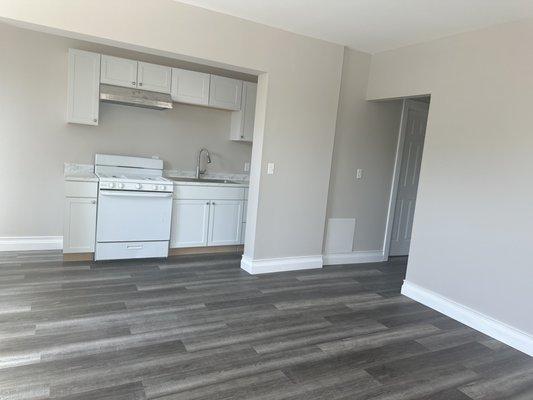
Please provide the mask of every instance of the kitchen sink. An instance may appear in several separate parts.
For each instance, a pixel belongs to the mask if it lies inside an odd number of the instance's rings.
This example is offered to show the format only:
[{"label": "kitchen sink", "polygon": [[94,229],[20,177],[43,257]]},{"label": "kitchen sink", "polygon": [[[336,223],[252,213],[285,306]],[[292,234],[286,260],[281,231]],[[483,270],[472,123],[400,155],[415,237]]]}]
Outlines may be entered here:
[{"label": "kitchen sink", "polygon": [[219,179],[209,179],[199,178],[201,179],[193,178],[192,178],[170,177],[167,178],[178,182],[187,182],[208,183],[213,183],[234,184],[242,184],[243,182],[229,180]]}]

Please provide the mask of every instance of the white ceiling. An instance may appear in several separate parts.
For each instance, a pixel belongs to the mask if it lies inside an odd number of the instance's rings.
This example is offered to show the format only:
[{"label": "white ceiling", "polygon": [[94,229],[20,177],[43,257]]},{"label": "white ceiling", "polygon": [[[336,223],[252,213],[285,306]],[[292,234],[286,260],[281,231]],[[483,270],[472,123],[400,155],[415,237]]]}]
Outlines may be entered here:
[{"label": "white ceiling", "polygon": [[373,53],[413,44],[506,22],[533,17],[533,0],[177,0],[182,2],[250,20],[274,27],[348,46],[355,49]]}]

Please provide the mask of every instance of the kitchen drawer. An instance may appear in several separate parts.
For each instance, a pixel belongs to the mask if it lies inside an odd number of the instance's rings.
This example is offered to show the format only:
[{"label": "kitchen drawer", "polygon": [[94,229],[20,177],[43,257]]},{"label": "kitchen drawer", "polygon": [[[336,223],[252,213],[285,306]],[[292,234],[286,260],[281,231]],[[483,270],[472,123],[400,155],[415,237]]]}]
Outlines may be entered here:
[{"label": "kitchen drawer", "polygon": [[95,260],[129,259],[140,258],[162,258],[168,256],[169,241],[151,241],[149,242],[119,242],[97,243],[95,253]]},{"label": "kitchen drawer", "polygon": [[65,197],[75,197],[96,198],[97,196],[97,188],[98,182],[89,182],[69,181],[65,181]]},{"label": "kitchen drawer", "polygon": [[242,200],[244,197],[244,188],[234,187],[204,186],[180,185],[174,185],[174,198],[179,199],[196,199],[203,200],[201,199],[212,200]]}]

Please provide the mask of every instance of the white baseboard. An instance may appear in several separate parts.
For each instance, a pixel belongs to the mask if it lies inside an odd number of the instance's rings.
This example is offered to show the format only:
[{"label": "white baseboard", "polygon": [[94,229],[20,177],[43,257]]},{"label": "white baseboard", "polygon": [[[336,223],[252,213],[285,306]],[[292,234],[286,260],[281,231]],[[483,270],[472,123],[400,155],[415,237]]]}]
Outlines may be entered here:
[{"label": "white baseboard", "polygon": [[355,251],[347,253],[338,253],[324,254],[324,265],[352,264],[361,263],[366,263],[379,262],[386,261],[382,250],[377,250],[373,251]]},{"label": "white baseboard", "polygon": [[410,298],[442,313],[466,325],[533,357],[533,336],[498,320],[477,311],[410,282],[405,281],[400,292]]},{"label": "white baseboard", "polygon": [[292,257],[269,259],[252,260],[243,256],[241,263],[241,268],[251,274],[258,274],[289,271],[322,268],[323,263],[322,256],[318,255],[319,256],[312,256]]},{"label": "white baseboard", "polygon": [[63,248],[63,236],[26,236],[24,237],[0,237],[0,251],[16,251],[39,250],[59,250]]}]

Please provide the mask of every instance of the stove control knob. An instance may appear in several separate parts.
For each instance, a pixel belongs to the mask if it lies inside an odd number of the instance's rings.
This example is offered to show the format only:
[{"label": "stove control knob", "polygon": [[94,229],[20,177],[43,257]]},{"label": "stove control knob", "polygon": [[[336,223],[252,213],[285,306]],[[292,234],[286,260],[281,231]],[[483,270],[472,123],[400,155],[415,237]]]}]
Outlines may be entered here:
[{"label": "stove control knob", "polygon": [[153,185],[152,188],[153,190],[157,190],[157,185]]},{"label": "stove control knob", "polygon": [[165,186],[161,185],[160,187],[159,185],[159,190],[165,190]]},{"label": "stove control knob", "polygon": [[108,186],[110,188],[114,188],[115,184],[113,183],[109,183]]},{"label": "stove control knob", "polygon": [[142,187],[142,186],[139,182],[137,185],[136,183],[136,188],[139,189],[143,188]]},{"label": "stove control knob", "polygon": [[119,189],[123,189],[124,188],[124,184],[123,183],[119,183],[118,186]]}]

